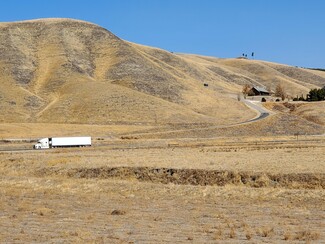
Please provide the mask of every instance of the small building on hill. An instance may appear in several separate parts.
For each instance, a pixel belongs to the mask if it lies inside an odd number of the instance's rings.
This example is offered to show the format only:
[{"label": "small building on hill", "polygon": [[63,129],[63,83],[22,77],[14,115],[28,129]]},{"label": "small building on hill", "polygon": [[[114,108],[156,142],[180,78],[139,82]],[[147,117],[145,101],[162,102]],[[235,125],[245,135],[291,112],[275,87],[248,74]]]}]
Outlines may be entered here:
[{"label": "small building on hill", "polygon": [[270,94],[271,93],[264,88],[256,86],[255,86],[253,87],[252,87],[249,93],[249,94],[257,96],[258,95],[262,95],[269,96]]}]

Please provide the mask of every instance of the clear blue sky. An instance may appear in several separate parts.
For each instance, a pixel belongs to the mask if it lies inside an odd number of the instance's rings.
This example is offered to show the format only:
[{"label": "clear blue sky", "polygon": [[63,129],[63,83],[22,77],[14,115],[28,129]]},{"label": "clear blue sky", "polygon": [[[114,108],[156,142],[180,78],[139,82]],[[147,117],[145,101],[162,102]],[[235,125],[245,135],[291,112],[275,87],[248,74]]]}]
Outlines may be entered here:
[{"label": "clear blue sky", "polygon": [[61,17],[79,19],[95,23],[109,30],[121,38],[136,43],[157,47],[174,52],[191,53],[226,58],[240,56],[243,52],[250,56],[253,51],[256,59],[271,61],[295,66],[325,68],[325,0],[319,0],[3,0],[0,4],[0,22],[6,22],[30,19],[56,17]]}]

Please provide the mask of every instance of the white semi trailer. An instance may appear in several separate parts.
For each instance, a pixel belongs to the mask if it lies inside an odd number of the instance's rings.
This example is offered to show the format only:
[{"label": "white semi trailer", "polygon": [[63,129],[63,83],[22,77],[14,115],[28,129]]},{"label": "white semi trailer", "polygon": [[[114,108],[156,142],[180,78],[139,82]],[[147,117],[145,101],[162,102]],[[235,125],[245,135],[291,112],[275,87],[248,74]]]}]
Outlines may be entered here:
[{"label": "white semi trailer", "polygon": [[43,138],[37,141],[38,142],[34,145],[34,149],[46,149],[60,147],[78,147],[91,146],[91,137],[53,137],[51,138]]}]

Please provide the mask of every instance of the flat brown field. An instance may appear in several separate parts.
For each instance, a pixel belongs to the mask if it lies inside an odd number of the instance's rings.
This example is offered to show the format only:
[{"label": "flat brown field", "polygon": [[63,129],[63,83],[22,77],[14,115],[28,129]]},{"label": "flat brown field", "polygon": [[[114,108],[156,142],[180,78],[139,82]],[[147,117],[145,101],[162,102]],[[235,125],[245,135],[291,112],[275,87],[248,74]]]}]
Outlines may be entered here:
[{"label": "flat brown field", "polygon": [[92,148],[70,149],[56,149],[39,151],[27,150],[33,144],[1,141],[0,146],[0,171],[1,175],[0,194],[0,242],[9,243],[43,242],[102,243],[174,243],[178,242],[209,243],[284,243],[322,243],[325,239],[325,190],[325,142],[324,137],[300,136],[297,141],[294,137],[194,139],[163,140],[109,139],[94,139]]}]

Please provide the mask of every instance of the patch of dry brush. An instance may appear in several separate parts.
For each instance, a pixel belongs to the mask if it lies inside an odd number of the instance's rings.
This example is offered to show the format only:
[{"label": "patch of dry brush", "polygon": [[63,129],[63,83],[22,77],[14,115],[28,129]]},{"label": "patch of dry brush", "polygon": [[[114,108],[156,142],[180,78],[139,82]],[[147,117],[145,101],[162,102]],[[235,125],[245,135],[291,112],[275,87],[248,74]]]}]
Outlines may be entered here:
[{"label": "patch of dry brush", "polygon": [[216,185],[220,186],[231,185],[243,185],[256,188],[263,187],[305,188],[306,189],[325,189],[325,174],[318,173],[304,173],[276,174],[266,173],[244,172],[239,172],[215,170],[195,169],[158,168],[142,167],[103,167],[99,168],[78,168],[70,169],[48,168],[43,168],[36,173],[37,176],[54,175],[58,175],[75,178],[95,178],[106,179],[110,178],[127,179],[135,179],[139,181],[146,182],[161,183],[166,184],[170,183],[182,185],[199,185],[203,186],[208,185]]}]

